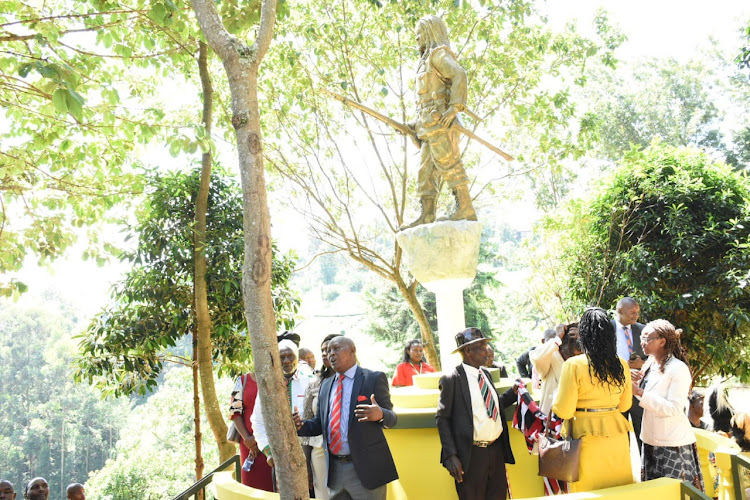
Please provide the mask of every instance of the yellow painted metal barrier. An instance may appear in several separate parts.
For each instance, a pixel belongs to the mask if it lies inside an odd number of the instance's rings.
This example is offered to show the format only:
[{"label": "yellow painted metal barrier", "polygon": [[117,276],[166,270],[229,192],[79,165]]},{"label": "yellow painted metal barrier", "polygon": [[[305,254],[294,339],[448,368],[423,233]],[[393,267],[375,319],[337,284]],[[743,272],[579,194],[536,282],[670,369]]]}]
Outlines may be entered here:
[{"label": "yellow painted metal barrier", "polygon": [[[701,429],[695,429],[696,440],[701,468],[703,473],[706,493],[708,497],[717,497],[722,500],[733,500],[733,496],[727,495],[729,491],[733,492],[731,467],[729,455],[732,450],[739,450],[738,445],[731,439],[710,431]],[[715,467],[709,458],[710,453],[714,454],[716,463]],[[715,492],[713,482],[718,477],[718,487]],[[721,459],[716,452],[721,452]]]},{"label": "yellow painted metal barrier", "polygon": [[[554,499],[569,500],[577,500],[603,498],[610,500],[655,500],[680,499],[681,481],[669,478],[659,478],[659,479],[628,485],[587,492],[581,492],[555,496]],[[535,500],[550,498],[541,496]]]}]

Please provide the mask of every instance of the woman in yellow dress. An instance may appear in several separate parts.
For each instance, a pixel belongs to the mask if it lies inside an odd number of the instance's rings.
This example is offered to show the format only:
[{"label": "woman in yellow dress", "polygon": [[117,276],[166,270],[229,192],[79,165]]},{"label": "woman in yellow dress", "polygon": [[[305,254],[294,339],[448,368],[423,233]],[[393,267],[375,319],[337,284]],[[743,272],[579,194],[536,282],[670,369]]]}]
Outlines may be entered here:
[{"label": "woman in yellow dress", "polygon": [[551,410],[560,417],[570,421],[574,438],[582,438],[579,472],[579,481],[570,484],[570,492],[588,491],[633,483],[628,433],[634,429],[621,413],[629,409],[632,403],[631,376],[626,362],[617,356],[615,330],[606,312],[600,308],[589,308],[584,313],[579,324],[579,334],[583,354],[569,358],[563,365],[558,391]]}]

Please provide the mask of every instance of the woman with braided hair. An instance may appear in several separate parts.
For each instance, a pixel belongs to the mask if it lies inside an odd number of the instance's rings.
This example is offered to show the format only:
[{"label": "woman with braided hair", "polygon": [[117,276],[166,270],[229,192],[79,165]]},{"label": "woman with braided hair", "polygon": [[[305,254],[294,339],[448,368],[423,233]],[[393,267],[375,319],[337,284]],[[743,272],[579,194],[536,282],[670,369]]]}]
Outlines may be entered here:
[{"label": "woman with braided hair", "polygon": [[640,406],[644,409],[641,431],[641,439],[643,443],[641,476],[643,481],[663,477],[671,477],[690,483],[703,492],[704,488],[698,457],[695,434],[686,413],[692,378],[680,340],[682,330],[676,328],[668,321],[660,319],[648,323],[642,331],[640,340],[643,350],[649,357],[641,372],[633,376],[633,392],[640,400]]},{"label": "woman with braided hair", "polygon": [[565,360],[560,377],[559,387],[551,410],[561,418],[572,421],[572,437],[581,439],[579,481],[569,483],[569,492],[579,492],[630,484],[633,480],[630,460],[628,432],[632,431],[632,425],[621,415],[632,405],[632,392],[630,374],[626,362],[617,355],[615,330],[606,311],[600,308],[589,308],[584,312],[579,323],[579,338],[583,353]]}]

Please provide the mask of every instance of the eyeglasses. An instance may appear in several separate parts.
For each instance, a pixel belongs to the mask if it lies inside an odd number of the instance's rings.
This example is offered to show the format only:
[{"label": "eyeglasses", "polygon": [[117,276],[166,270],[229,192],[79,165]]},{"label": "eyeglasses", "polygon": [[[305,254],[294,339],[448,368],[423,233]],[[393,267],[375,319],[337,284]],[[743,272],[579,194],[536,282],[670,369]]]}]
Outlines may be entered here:
[{"label": "eyeglasses", "polygon": [[649,343],[650,341],[658,339],[663,337],[658,336],[652,337],[641,336],[639,340],[643,343]]}]

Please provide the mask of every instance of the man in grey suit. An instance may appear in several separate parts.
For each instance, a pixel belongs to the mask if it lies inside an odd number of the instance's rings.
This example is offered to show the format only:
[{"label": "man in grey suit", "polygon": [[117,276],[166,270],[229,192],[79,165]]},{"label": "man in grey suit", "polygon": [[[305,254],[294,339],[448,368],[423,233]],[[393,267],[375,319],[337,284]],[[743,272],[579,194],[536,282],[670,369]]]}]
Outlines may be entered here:
[{"label": "man in grey suit", "polygon": [[[640,335],[645,325],[637,322],[640,314],[640,307],[637,301],[630,297],[624,297],[617,302],[615,319],[611,320],[616,332],[618,355],[628,362],[629,368],[640,370],[646,358],[641,346]],[[623,414],[627,419],[629,414],[632,420],[639,451],[641,451],[641,443],[640,436],[643,408],[639,406],[639,401],[634,395],[631,409]]]},{"label": "man in grey suit", "polygon": [[352,340],[343,336],[332,339],[328,345],[328,360],[338,375],[326,379],[322,383],[318,400],[318,412],[313,419],[302,421],[297,411],[293,416],[300,436],[322,435],[328,468],[327,484],[330,500],[385,500],[387,483],[399,478],[383,429],[395,426],[397,419],[391,402],[387,377],[384,373],[361,368],[357,363],[356,348]]}]

